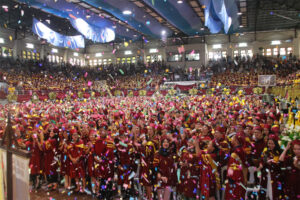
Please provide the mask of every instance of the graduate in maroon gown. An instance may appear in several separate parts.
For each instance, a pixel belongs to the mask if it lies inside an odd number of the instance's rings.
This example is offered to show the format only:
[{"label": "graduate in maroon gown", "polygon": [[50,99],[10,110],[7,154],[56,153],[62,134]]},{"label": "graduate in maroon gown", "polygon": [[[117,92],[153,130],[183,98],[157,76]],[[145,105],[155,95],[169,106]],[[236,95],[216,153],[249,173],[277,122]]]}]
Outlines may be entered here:
[{"label": "graduate in maroon gown", "polygon": [[[53,129],[51,129],[47,140],[43,142],[44,162],[44,174],[45,174],[47,178],[47,182],[49,183],[48,188],[52,188],[52,190],[55,190],[57,187],[57,174],[58,164],[57,160],[59,159],[55,158],[58,156],[56,134]],[[42,138],[44,138],[43,135]]]},{"label": "graduate in maroon gown", "polygon": [[[262,173],[261,178],[261,190],[259,194],[260,199],[266,199],[266,195],[267,196],[271,199],[275,200],[279,200],[282,199],[283,195],[282,181],[281,170],[279,162],[279,157],[282,151],[278,143],[278,139],[280,139],[275,135],[270,134],[268,138],[267,143],[267,148],[265,148],[262,154],[262,156],[259,169],[260,169]],[[267,187],[270,185],[272,187]]]},{"label": "graduate in maroon gown", "polygon": [[198,157],[198,162],[200,167],[199,172],[199,182],[198,187],[200,191],[202,196],[201,198],[204,199],[215,200],[215,198],[217,191],[219,191],[221,187],[220,182],[220,178],[218,170],[218,164],[216,160],[219,160],[219,154],[220,150],[218,146],[212,141],[209,142],[207,147],[204,151],[200,149],[198,140],[196,140],[195,145],[196,153]]},{"label": "graduate in maroon gown", "polygon": [[[69,132],[72,134],[72,140],[70,144],[68,146],[68,156],[71,162],[70,161],[69,170],[69,175],[71,179],[75,179],[76,183],[76,187],[75,192],[82,192],[83,194],[85,187],[86,183],[85,182],[85,171],[83,159],[84,153],[84,145],[82,140],[80,140],[79,136],[76,130],[77,129],[73,129]],[[82,185],[80,184],[80,180],[82,180]]]},{"label": "graduate in maroon gown", "polygon": [[95,130],[91,130],[89,134],[89,137],[87,143],[86,142],[85,154],[87,157],[87,165],[88,171],[87,169],[88,175],[91,179],[92,192],[95,196],[96,192],[96,184],[97,186],[96,177],[96,172],[94,158],[95,146],[97,134],[97,131]]},{"label": "graduate in maroon gown", "polygon": [[31,138],[25,143],[26,145],[26,149],[31,152],[31,155],[29,163],[30,171],[30,178],[33,183],[33,187],[34,189],[38,189],[40,186],[39,180],[39,176],[41,173],[41,158],[43,149],[42,145],[39,140],[38,136],[35,131],[32,135],[31,133]]},{"label": "graduate in maroon gown", "polygon": [[116,146],[117,159],[118,167],[117,171],[118,175],[118,180],[119,190],[121,187],[124,192],[125,192],[124,196],[127,198],[128,197],[132,194],[133,190],[133,179],[135,172],[135,158],[136,154],[131,140],[129,137],[128,133],[124,132],[125,133],[120,133],[119,141],[115,144]]},{"label": "graduate in maroon gown", "polygon": [[68,149],[68,145],[69,145],[71,141],[71,137],[69,132],[67,130],[63,130],[62,135],[62,136],[60,139],[59,147],[60,157],[61,155],[60,160],[61,163],[60,168],[60,173],[64,178],[64,185],[65,189],[70,189],[71,184],[71,180],[67,170],[68,170],[69,164],[70,164],[70,160],[67,153]]},{"label": "graduate in maroon gown", "polygon": [[185,198],[196,198],[197,194],[198,184],[199,179],[200,167],[198,163],[198,156],[197,156],[194,144],[194,139],[191,138],[187,143],[187,147],[183,149],[182,153],[179,160],[180,166],[180,177],[178,191],[179,192],[183,194]]},{"label": "graduate in maroon gown", "polygon": [[262,130],[260,126],[256,126],[255,128],[254,126],[254,135],[255,139],[254,144],[252,155],[252,162],[251,164],[257,167],[258,167],[261,159],[261,155],[263,151],[266,146],[266,145],[263,133],[262,134]]},{"label": "graduate in maroon gown", "polygon": [[[287,199],[293,200],[300,199],[300,186],[299,182],[300,178],[300,140],[294,140],[293,142],[289,142],[287,146],[281,155],[279,159],[280,163],[281,161],[285,170],[283,171],[284,175],[284,182],[283,187],[285,195],[284,198]],[[286,156],[287,152],[292,146],[293,155],[291,156]]]},{"label": "graduate in maroon gown", "polygon": [[154,155],[156,151],[155,143],[156,142],[152,141],[154,135],[154,131],[152,126],[148,126],[147,129],[147,136],[143,134],[143,137],[140,137],[140,141],[137,141],[137,139],[139,131],[139,127],[135,126],[133,129],[134,136],[135,142],[135,147],[139,156],[140,160],[140,184],[144,186],[146,190],[146,198],[150,200],[151,198],[152,200],[152,192],[154,181],[154,172],[153,163]]},{"label": "graduate in maroon gown", "polygon": [[95,175],[98,179],[99,183],[97,183],[96,187],[96,191],[98,192],[100,188],[100,193],[97,195],[102,199],[106,198],[110,199],[112,195],[112,183],[114,176],[114,167],[115,161],[114,148],[114,144],[112,140],[107,137],[107,129],[106,131],[107,126],[106,124],[102,124],[100,130],[99,129],[100,134],[100,138],[97,139],[94,147],[94,151]]},{"label": "graduate in maroon gown", "polygon": [[245,188],[247,180],[247,172],[246,159],[246,155],[244,151],[243,146],[245,143],[245,138],[243,134],[241,133],[237,133],[233,138],[231,142],[233,147],[233,149],[228,162],[226,190],[225,191],[225,200],[240,200],[245,198],[245,192],[246,192]]},{"label": "graduate in maroon gown", "polygon": [[156,172],[157,172],[156,181],[156,182],[158,186],[158,199],[161,200],[166,200],[170,199],[171,189],[172,184],[173,186],[172,179],[177,176],[176,175],[175,162],[174,163],[173,153],[170,147],[170,140],[166,137],[162,137],[161,142],[161,147],[158,152],[155,153],[154,160],[153,164]]}]

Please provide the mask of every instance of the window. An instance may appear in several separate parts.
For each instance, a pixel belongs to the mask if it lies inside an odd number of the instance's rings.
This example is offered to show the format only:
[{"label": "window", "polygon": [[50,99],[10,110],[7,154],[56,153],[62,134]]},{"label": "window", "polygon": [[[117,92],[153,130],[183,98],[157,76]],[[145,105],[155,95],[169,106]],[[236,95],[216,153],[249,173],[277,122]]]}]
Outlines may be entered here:
[{"label": "window", "polygon": [[224,51],[222,53],[222,58],[226,58],[227,57],[227,53],[228,52]]},{"label": "window", "polygon": [[103,64],[106,65],[107,63],[107,59],[103,59]]},{"label": "window", "polygon": [[162,55],[158,55],[158,61],[162,61]]},{"label": "window", "polygon": [[265,56],[265,49],[262,49],[262,55]]},{"label": "window", "polygon": [[209,52],[209,59],[213,59],[213,52]]},{"label": "window", "polygon": [[242,59],[244,57],[246,57],[246,50],[241,50],[241,55]]},{"label": "window", "polygon": [[214,59],[217,60],[221,59],[221,52],[214,52]]},{"label": "window", "polygon": [[59,56],[56,56],[56,62],[59,63],[60,63],[60,61]]},{"label": "window", "polygon": [[35,54],[36,53],[32,52],[32,59],[35,60]]},{"label": "window", "polygon": [[132,57],[132,62],[130,63],[134,63],[132,64],[136,63],[136,57]]},{"label": "window", "polygon": [[211,47],[214,49],[217,49],[222,48],[222,44],[215,44]]},{"label": "window", "polygon": [[168,62],[178,62],[182,61],[182,55],[180,54],[175,54],[177,53],[171,54],[173,53],[169,53],[168,60]]},{"label": "window", "polygon": [[292,54],[292,47],[288,47],[287,50],[287,51],[288,56],[291,52]]},{"label": "window", "polygon": [[31,59],[31,52],[29,51],[27,51],[27,59]]},{"label": "window", "polygon": [[284,48],[280,48],[280,55],[284,56],[285,54],[286,56],[286,49]]},{"label": "window", "polygon": [[3,57],[7,57],[8,55],[7,48],[6,47],[2,47],[2,53]]},{"label": "window", "polygon": [[126,59],[124,58],[122,58],[122,64],[124,64]]},{"label": "window", "polygon": [[26,59],[27,58],[26,51],[22,51],[23,60],[24,59]]},{"label": "window", "polygon": [[131,63],[131,58],[130,57],[126,59],[128,61],[125,63],[129,63],[127,64]]},{"label": "window", "polygon": [[278,48],[273,48],[273,56],[277,56],[278,54]]},{"label": "window", "polygon": [[157,53],[158,51],[158,49],[152,48],[154,49],[149,49],[149,53]]},{"label": "window", "polygon": [[12,57],[13,53],[13,49],[9,48],[8,51],[8,57]]},{"label": "window", "polygon": [[272,50],[271,49],[267,49],[266,52],[266,56],[271,56],[272,54]]},{"label": "window", "polygon": [[80,60],[80,65],[83,66],[85,66],[85,60],[83,59]]},{"label": "window", "polygon": [[132,51],[130,50],[128,50],[123,53],[126,55],[131,55],[132,53]]},{"label": "window", "polygon": [[117,58],[117,64],[120,64],[121,58]]},{"label": "window", "polygon": [[151,56],[147,56],[146,58],[146,62],[149,63],[150,62]]},{"label": "window", "polygon": [[89,60],[89,65],[92,66],[93,66],[93,61],[91,60]]},{"label": "window", "polygon": [[96,66],[97,66],[97,60],[96,58],[93,62],[93,65]]},{"label": "window", "polygon": [[112,63],[112,59],[108,59],[108,64],[111,64]]},{"label": "window", "polygon": [[56,59],[55,55],[52,55],[52,62],[55,63],[56,61]]},{"label": "window", "polygon": [[252,50],[248,50],[247,53],[247,54],[249,57],[253,57],[253,53]]},{"label": "window", "polygon": [[38,53],[36,53],[36,59],[39,60],[40,60],[40,54]]},{"label": "window", "polygon": [[192,52],[188,53],[185,54],[185,60],[188,61],[199,61],[200,59],[200,53],[198,52],[194,52],[194,49]]},{"label": "window", "polygon": [[239,51],[238,50],[234,50],[234,57],[240,56],[239,55]]},{"label": "window", "polygon": [[98,65],[102,65],[102,59],[98,59]]}]

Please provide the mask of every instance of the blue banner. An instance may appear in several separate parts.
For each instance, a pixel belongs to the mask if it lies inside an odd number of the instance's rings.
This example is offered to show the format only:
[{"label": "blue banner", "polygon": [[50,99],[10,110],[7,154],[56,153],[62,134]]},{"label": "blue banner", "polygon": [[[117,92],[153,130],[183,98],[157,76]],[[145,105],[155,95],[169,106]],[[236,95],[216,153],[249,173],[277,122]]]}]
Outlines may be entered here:
[{"label": "blue banner", "polygon": [[80,35],[74,36],[65,36],[58,33],[54,31],[41,22],[34,18],[33,21],[32,31],[36,34],[41,38],[45,39],[49,43],[55,46],[60,47],[66,47],[74,49],[79,48],[85,48],[85,44],[84,37]]},{"label": "blue banner", "polygon": [[234,30],[238,28],[239,24],[237,12],[238,12],[237,6],[235,0],[198,0],[202,3],[201,4],[205,5],[205,25],[209,28],[211,33],[219,33],[222,29],[223,28],[226,34],[232,29]]},{"label": "blue banner", "polygon": [[70,21],[73,27],[84,36],[86,36],[84,37],[91,40],[94,42],[95,42],[105,43],[113,41],[115,38],[115,31],[109,28],[100,28],[89,24],[84,20],[81,18],[71,18]]}]

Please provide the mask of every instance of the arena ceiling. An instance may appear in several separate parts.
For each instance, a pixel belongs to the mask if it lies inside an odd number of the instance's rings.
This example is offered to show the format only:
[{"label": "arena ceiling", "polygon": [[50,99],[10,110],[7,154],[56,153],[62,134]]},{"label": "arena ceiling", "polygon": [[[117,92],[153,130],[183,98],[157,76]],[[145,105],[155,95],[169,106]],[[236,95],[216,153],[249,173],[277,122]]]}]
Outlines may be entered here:
[{"label": "arena ceiling", "polygon": [[[78,34],[68,21],[70,14],[80,14],[85,16],[85,20],[93,25],[102,24],[114,27],[118,40],[130,39],[131,40],[141,40],[145,37],[150,38],[161,38],[163,34],[169,37],[190,37],[201,36],[211,34],[209,29],[205,25],[205,16],[204,11],[205,7],[202,3],[208,0],[108,0],[16,0],[12,1],[0,0],[2,7],[0,11],[0,25],[20,31],[31,31],[32,18],[35,17],[42,21],[47,22],[52,29],[63,34],[70,35]],[[238,22],[239,26],[234,30],[230,30],[229,34],[238,33],[284,29],[293,29],[300,28],[300,0],[232,0],[235,4],[237,8]],[[130,11],[127,15],[124,11]],[[9,6],[7,10],[5,6]]]}]

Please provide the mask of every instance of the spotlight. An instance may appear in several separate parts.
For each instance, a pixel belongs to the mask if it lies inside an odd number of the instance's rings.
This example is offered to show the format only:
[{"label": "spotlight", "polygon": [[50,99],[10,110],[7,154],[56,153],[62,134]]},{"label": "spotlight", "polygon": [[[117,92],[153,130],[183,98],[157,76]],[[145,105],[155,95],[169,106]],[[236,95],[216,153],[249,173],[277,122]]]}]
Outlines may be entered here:
[{"label": "spotlight", "polygon": [[125,15],[131,15],[133,13],[129,10],[124,10],[123,13]]}]

